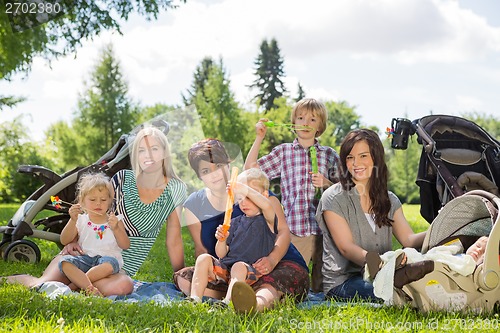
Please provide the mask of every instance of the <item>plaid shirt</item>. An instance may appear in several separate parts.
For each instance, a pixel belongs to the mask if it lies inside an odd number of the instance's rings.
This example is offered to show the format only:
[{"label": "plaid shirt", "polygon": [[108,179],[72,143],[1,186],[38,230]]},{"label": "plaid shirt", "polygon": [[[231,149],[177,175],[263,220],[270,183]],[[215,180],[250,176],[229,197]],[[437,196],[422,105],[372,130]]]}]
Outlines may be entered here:
[{"label": "plaid shirt", "polygon": [[[291,143],[286,143],[276,146],[269,154],[262,157],[257,161],[261,170],[267,175],[270,180],[281,177],[280,181],[281,191],[281,199],[288,226],[293,234],[301,237],[311,235],[317,235],[322,233],[315,219],[316,210],[319,200],[315,198],[315,188],[312,183],[312,178],[310,173],[312,169],[309,150],[301,146],[297,138]],[[317,151],[318,171],[335,184],[338,180],[339,156],[333,148],[319,145],[316,139],[314,145]]]}]

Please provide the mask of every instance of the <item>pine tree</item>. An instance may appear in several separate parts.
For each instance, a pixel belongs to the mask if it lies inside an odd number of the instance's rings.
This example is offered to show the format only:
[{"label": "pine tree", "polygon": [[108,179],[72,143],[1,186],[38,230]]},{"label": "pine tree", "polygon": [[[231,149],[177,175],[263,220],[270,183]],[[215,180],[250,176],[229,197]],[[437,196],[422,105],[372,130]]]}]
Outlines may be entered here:
[{"label": "pine tree", "polygon": [[205,86],[208,80],[210,71],[214,65],[213,59],[209,57],[205,57],[195,71],[194,76],[193,82],[191,86],[191,89],[187,91],[188,96],[187,97],[182,94],[183,102],[186,106],[192,104],[197,93],[201,93],[205,98]]},{"label": "pine tree", "polygon": [[306,94],[304,90],[303,89],[302,85],[300,83],[299,81],[297,89],[298,90],[297,97],[295,100],[297,102],[301,100],[305,97]]},{"label": "pine tree", "polygon": [[269,44],[265,39],[260,46],[260,53],[254,63],[256,67],[255,74],[257,78],[250,87],[260,90],[254,98],[259,101],[258,102],[259,107],[263,107],[265,113],[275,107],[276,107],[275,100],[281,97],[286,93],[286,89],[282,80],[284,73],[284,61],[277,43],[273,38]]},{"label": "pine tree", "polygon": [[212,61],[210,67],[203,67],[209,63],[205,58],[195,73],[193,86],[197,88],[192,98],[197,110],[201,117],[201,124],[206,137],[213,137],[236,144],[243,149],[246,128],[242,122],[242,113],[240,108],[234,97],[234,93],[230,89],[230,81],[223,65],[222,59],[220,59],[218,64]]},{"label": "pine tree", "polygon": [[91,79],[87,86],[86,91],[79,96],[76,118],[73,125],[73,129],[80,133],[86,140],[86,146],[82,151],[82,155],[86,158],[87,163],[92,162],[98,158],[113,146],[122,134],[128,133],[132,128],[136,122],[138,111],[136,107],[127,95],[128,93],[128,86],[122,74],[119,63],[114,54],[112,45],[107,45],[102,51],[100,59],[91,74]]}]

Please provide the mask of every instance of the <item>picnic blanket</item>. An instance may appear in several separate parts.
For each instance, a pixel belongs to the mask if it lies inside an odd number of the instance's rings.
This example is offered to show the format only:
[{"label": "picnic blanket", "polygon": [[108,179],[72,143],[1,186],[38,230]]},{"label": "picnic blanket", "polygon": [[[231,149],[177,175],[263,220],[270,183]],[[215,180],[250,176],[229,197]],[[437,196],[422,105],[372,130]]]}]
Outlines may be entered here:
[{"label": "picnic blanket", "polygon": [[[173,283],[169,282],[147,282],[135,280],[134,283],[133,293],[126,295],[116,295],[108,296],[107,298],[117,302],[153,302],[160,305],[164,305],[183,299],[184,297],[183,293],[177,289]],[[42,284],[36,288],[37,291],[45,294],[48,298],[53,299],[66,295],[79,295],[84,296],[83,294],[73,291],[66,285],[60,282],[50,281]]]},{"label": "picnic blanket", "polygon": [[[164,306],[184,299],[184,294],[176,288],[172,282],[149,282],[134,280],[134,285],[133,292],[128,295],[117,296],[115,295],[106,297],[116,302],[125,302],[129,303],[140,302],[153,302],[156,304]],[[37,291],[45,294],[48,298],[53,299],[66,295],[77,295],[85,297],[83,294],[73,291],[66,285],[60,282],[46,282],[36,288]],[[326,300],[323,293],[314,293],[310,292],[306,298],[301,302],[296,305],[300,308],[305,309],[323,305],[328,306],[342,306],[349,303],[339,302]],[[362,303],[367,306],[381,306],[381,304],[371,303]],[[204,296],[204,300],[208,299]]]}]

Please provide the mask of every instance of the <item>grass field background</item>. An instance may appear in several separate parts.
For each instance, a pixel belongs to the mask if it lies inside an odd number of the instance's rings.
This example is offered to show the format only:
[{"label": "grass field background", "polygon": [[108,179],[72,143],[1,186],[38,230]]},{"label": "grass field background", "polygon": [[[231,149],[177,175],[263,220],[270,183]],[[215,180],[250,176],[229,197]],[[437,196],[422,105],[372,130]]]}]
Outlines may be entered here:
[{"label": "grass field background", "polygon": [[[463,314],[451,312],[441,312],[423,313],[407,306],[402,308],[392,307],[376,307],[359,303],[338,304],[301,309],[289,300],[271,310],[259,314],[244,316],[235,314],[232,310],[222,311],[210,309],[207,305],[195,305],[184,302],[174,302],[167,306],[160,306],[153,303],[122,303],[94,297],[69,296],[51,300],[39,293],[19,285],[10,285],[0,281],[0,332],[182,332],[351,332],[355,331],[392,332],[433,332],[452,331],[456,332],[483,331],[497,332],[500,327],[498,314]],[[164,227],[148,258],[134,278],[145,281],[171,281],[172,273],[164,243],[165,237]],[[59,249],[55,243],[32,239],[40,246],[42,255],[41,262],[37,264],[9,263],[0,260],[0,276],[21,273],[40,275]],[[429,225],[420,217],[418,205],[405,205],[404,210],[407,218],[415,231],[424,231]],[[187,230],[183,230],[186,261],[186,265],[194,265],[193,246]],[[17,209],[17,205],[0,205],[0,225],[5,225]]]}]

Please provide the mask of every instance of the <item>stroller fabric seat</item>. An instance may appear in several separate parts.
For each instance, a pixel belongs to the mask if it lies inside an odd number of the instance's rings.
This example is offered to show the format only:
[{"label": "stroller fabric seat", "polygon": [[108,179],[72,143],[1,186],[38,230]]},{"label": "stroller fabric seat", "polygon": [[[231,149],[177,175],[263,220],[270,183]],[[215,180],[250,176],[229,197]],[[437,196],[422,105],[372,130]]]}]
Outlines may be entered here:
[{"label": "stroller fabric seat", "polygon": [[461,188],[468,192],[474,190],[484,190],[493,194],[500,197],[499,189],[492,181],[482,174],[475,172],[469,171],[464,173],[458,177],[457,182]]},{"label": "stroller fabric seat", "polygon": [[481,161],[482,153],[478,151],[467,149],[458,149],[447,148],[440,150],[442,160],[451,164],[458,165],[472,165],[477,163]]}]

